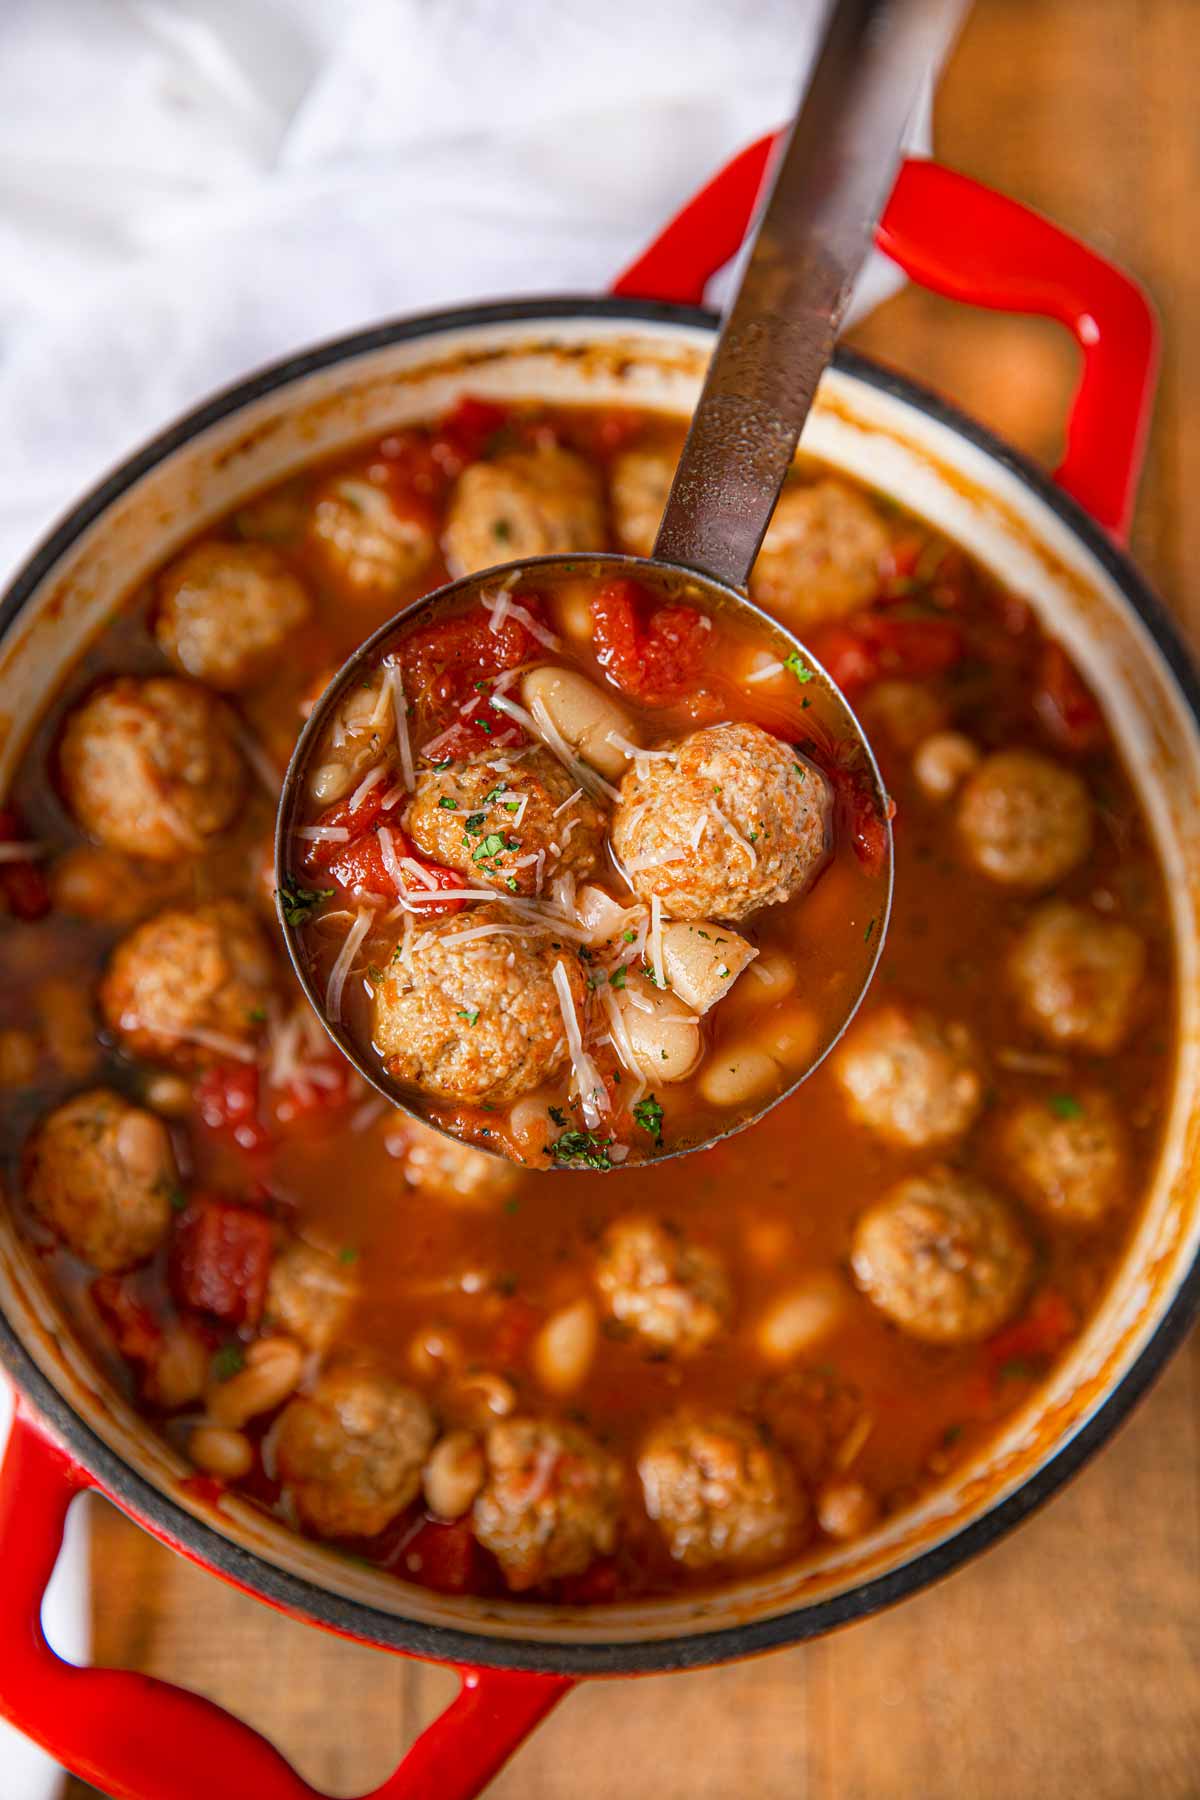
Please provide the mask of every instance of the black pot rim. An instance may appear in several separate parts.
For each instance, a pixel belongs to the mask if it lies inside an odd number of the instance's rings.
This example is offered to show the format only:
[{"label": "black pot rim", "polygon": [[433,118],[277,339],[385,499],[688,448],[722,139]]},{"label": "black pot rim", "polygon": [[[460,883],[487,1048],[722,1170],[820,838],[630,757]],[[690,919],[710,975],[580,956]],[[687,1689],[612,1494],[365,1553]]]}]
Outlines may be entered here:
[{"label": "black pot rim", "polygon": [[[461,1665],[583,1676],[665,1671],[706,1666],[804,1641],[883,1609],[939,1580],[997,1541],[1044,1503],[1097,1452],[1157,1378],[1200,1310],[1200,1255],[1188,1269],[1153,1333],[1125,1374],[1086,1421],[1010,1494],[948,1537],[890,1571],[835,1595],[768,1618],[656,1641],[571,1643],[490,1636],[415,1621],[344,1598],[237,1545],[147,1482],[92,1431],[45,1376],[4,1317],[0,1315],[0,1361],[37,1412],[109,1498],[160,1537],[263,1600],[336,1632],[403,1653]],[[479,305],[414,315],[342,336],[274,363],[228,387],[163,431],[84,495],[39,545],[0,600],[0,633],[5,632],[51,569],[100,515],[150,470],[205,430],[248,404],[328,367],[402,342],[460,329],[526,322],[592,319],[715,331],[718,317],[707,309],[622,298],[568,295]],[[1077,536],[1140,617],[1193,714],[1200,720],[1200,677],[1166,607],[1108,535],[1040,469],[985,428],[921,385],[854,352],[838,349],[834,367],[887,395],[909,403],[970,442],[1032,491]]]}]

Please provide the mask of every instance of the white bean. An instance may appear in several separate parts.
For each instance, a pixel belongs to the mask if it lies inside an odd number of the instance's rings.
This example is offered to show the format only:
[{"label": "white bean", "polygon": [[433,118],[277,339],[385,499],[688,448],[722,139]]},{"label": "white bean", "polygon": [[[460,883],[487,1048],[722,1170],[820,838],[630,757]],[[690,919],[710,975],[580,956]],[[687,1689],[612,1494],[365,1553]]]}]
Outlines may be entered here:
[{"label": "white bean", "polygon": [[463,1360],[462,1344],[454,1332],[436,1327],[430,1327],[415,1335],[410,1343],[408,1353],[410,1365],[419,1376],[428,1379],[435,1379],[460,1366]]},{"label": "white bean", "polygon": [[38,1060],[38,1050],[36,1040],[30,1032],[17,1028],[11,1028],[0,1031],[0,1087],[25,1086],[32,1082],[36,1072]]},{"label": "white bean", "polygon": [[578,587],[568,583],[555,595],[553,603],[555,620],[561,635],[582,644],[590,643],[593,635],[593,622],[589,590],[586,586]]},{"label": "white bean", "polygon": [[[144,1096],[147,1105],[155,1112],[168,1117],[185,1117],[190,1113],[193,1101],[192,1088],[184,1078],[166,1071],[156,1071],[147,1078],[144,1088]],[[274,872],[272,866],[272,886],[274,881]]]},{"label": "white bean", "polygon": [[760,953],[749,968],[747,979],[739,984],[729,1008],[730,1012],[760,1011],[785,999],[794,989],[798,976],[796,965],[785,952],[775,949],[766,949]]},{"label": "white bean", "polygon": [[165,1409],[171,1410],[196,1402],[204,1392],[207,1378],[209,1358],[205,1342],[193,1331],[180,1323],[166,1329],[153,1370],[153,1392],[156,1402]]},{"label": "white bean", "polygon": [[771,1302],[759,1319],[755,1334],[758,1349],[765,1359],[776,1364],[787,1364],[814,1349],[845,1322],[851,1305],[851,1295],[832,1272],[814,1272]]},{"label": "white bean", "polygon": [[189,1455],[196,1466],[224,1480],[236,1480],[248,1474],[254,1463],[254,1453],[249,1440],[239,1431],[201,1424],[194,1429],[189,1439]]},{"label": "white bean", "polygon": [[458,1378],[444,1397],[445,1408],[448,1413],[466,1418],[481,1429],[498,1418],[507,1416],[515,1410],[516,1394],[512,1384],[503,1377],[487,1371],[477,1371]]},{"label": "white bean", "polygon": [[758,954],[748,942],[731,929],[707,923],[670,922],[662,927],[662,948],[664,969],[670,989],[694,1012],[702,1015],[716,1002],[730,992],[738,977]]},{"label": "white bean", "polygon": [[817,1049],[820,1036],[819,1019],[812,1009],[800,1003],[795,1003],[772,1014],[762,1022],[758,1035],[759,1043],[785,1071],[792,1072],[808,1066]]},{"label": "white bean", "polygon": [[918,746],[913,757],[913,773],[919,785],[928,798],[935,800],[948,800],[979,764],[982,756],[978,748],[965,734],[953,731],[940,731],[926,737]]},{"label": "white bean", "polygon": [[154,1113],[135,1108],[124,1114],[117,1127],[114,1143],[117,1156],[126,1172],[135,1179],[149,1183],[159,1177],[169,1179],[173,1173],[174,1163],[167,1127]]},{"label": "white bean", "polygon": [[515,1102],[508,1113],[509,1131],[520,1153],[531,1161],[539,1162],[552,1136],[557,1135],[557,1129],[550,1118],[547,1101],[528,1094]]},{"label": "white bean", "polygon": [[245,1367],[227,1380],[213,1385],[208,1392],[207,1411],[214,1424],[240,1428],[251,1419],[273,1410],[289,1398],[299,1384],[303,1366],[303,1352],[295,1340],[280,1336],[255,1342],[247,1349]]},{"label": "white bean", "polygon": [[864,1535],[875,1524],[879,1516],[879,1505],[871,1491],[860,1481],[844,1478],[828,1481],[816,1494],[816,1510],[820,1528],[828,1535],[843,1542]]},{"label": "white bean", "polygon": [[779,1068],[773,1057],[753,1042],[742,1041],[721,1048],[710,1055],[699,1077],[700,1092],[705,1101],[717,1107],[730,1108],[746,1105],[768,1096],[779,1089],[781,1082]]},{"label": "white bean", "polygon": [[435,1446],[425,1466],[422,1479],[425,1498],[430,1510],[443,1519],[450,1520],[461,1517],[469,1510],[485,1479],[486,1467],[483,1452],[474,1434],[460,1429],[446,1434]]},{"label": "white bean", "polygon": [[640,732],[633,718],[620,703],[576,671],[547,665],[529,671],[523,678],[521,688],[523,705],[531,709],[534,700],[540,698],[557,730],[576,753],[608,779],[619,779],[628,767],[628,758],[620,748],[607,740],[610,732],[637,743]]},{"label": "white bean", "polygon": [[597,1310],[589,1299],[583,1298],[559,1309],[546,1320],[533,1341],[531,1356],[534,1372],[540,1384],[547,1392],[561,1396],[578,1388],[586,1379],[595,1356],[598,1334]]},{"label": "white bean", "polygon": [[[639,976],[630,976],[625,989],[617,994],[629,1046],[640,1074],[649,1082],[668,1083],[684,1080],[694,1070],[703,1052],[703,1039],[698,1019],[674,994],[661,992]],[[636,1004],[637,998],[647,1002],[650,1010]]]}]

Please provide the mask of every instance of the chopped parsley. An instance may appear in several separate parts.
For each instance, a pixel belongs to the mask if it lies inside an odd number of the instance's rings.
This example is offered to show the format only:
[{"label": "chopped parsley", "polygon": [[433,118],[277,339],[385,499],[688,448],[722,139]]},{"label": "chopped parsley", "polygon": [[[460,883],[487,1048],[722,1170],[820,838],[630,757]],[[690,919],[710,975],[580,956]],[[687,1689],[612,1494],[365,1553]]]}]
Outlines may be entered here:
[{"label": "chopped parsley", "polygon": [[258,1024],[265,1023],[267,1018],[267,1013],[265,1007],[257,1005],[248,1009],[246,1017],[248,1022],[252,1024]]},{"label": "chopped parsley", "polygon": [[610,977],[610,986],[614,989],[620,990],[625,988],[627,979],[627,970],[623,965],[614,970]]},{"label": "chopped parsley", "polygon": [[367,972],[369,979],[377,983],[382,981],[384,977],[384,971],[377,965],[373,963],[368,965]]},{"label": "chopped parsley", "polygon": [[803,765],[797,762],[793,762],[793,769],[802,779],[806,779],[807,771]]},{"label": "chopped parsley", "polygon": [[433,764],[433,768],[435,772],[441,772],[452,766],[453,759],[446,758]]},{"label": "chopped parsley", "polygon": [[186,1193],[182,1187],[176,1183],[167,1181],[160,1185],[160,1191],[165,1191],[165,1196],[171,1209],[177,1213],[186,1210],[188,1202]]},{"label": "chopped parsley", "polygon": [[286,923],[292,926],[299,926],[307,923],[322,901],[333,896],[335,889],[308,889],[288,881],[275,892]]},{"label": "chopped parsley", "polygon": [[211,1373],[214,1380],[220,1382],[227,1382],[245,1367],[245,1352],[239,1343],[229,1343],[217,1350],[211,1361]]},{"label": "chopped parsley", "polygon": [[480,1015],[480,1008],[475,1008],[460,1010],[456,1016],[467,1021],[468,1026],[474,1027]]},{"label": "chopped parsley", "polygon": [[504,838],[496,833],[489,833],[482,842],[473,852],[473,860],[479,862],[496,857],[504,851],[507,846]]},{"label": "chopped parsley", "polygon": [[561,1129],[565,1128],[567,1123],[566,1115],[561,1107],[551,1106],[547,1110],[553,1123]]},{"label": "chopped parsley", "polygon": [[507,810],[512,813],[516,813],[520,810],[521,802],[508,800],[502,803],[505,810]]},{"label": "chopped parsley", "polygon": [[512,534],[512,527],[510,521],[500,517],[492,522],[492,534],[499,542],[510,542]]},{"label": "chopped parsley", "polygon": [[869,944],[877,921],[874,915],[869,921],[864,934],[864,943]]},{"label": "chopped parsley", "polygon": [[662,1144],[664,1110],[652,1092],[632,1107],[632,1114],[637,1124],[653,1138],[657,1144]]},{"label": "chopped parsley", "polygon": [[784,667],[793,674],[800,683],[805,684],[813,679],[813,673],[801,659],[799,652],[792,650],[784,660]]},{"label": "chopped parsley", "polygon": [[1071,1094],[1059,1093],[1048,1097],[1047,1104],[1050,1110],[1060,1119],[1071,1120],[1082,1116],[1084,1109],[1079,1100]]},{"label": "chopped parsley", "polygon": [[509,876],[505,878],[505,886],[511,891],[515,893],[519,891],[519,882],[514,876]]},{"label": "chopped parsley", "polygon": [[561,1164],[570,1164],[600,1170],[610,1170],[613,1166],[608,1154],[609,1146],[615,1141],[611,1138],[599,1140],[594,1133],[577,1129],[566,1130],[549,1146],[550,1154]]},{"label": "chopped parsley", "polygon": [[360,1252],[356,1247],[348,1246],[341,1249],[339,1253],[339,1262],[344,1265],[348,1266],[354,1264],[358,1260]]},{"label": "chopped parsley", "polygon": [[457,800],[449,796],[441,796],[438,802],[439,807],[446,810],[457,810],[458,804]]},{"label": "chopped parsley", "polygon": [[627,943],[634,943],[636,940],[636,934],[633,930],[627,929],[622,932],[623,941]]}]

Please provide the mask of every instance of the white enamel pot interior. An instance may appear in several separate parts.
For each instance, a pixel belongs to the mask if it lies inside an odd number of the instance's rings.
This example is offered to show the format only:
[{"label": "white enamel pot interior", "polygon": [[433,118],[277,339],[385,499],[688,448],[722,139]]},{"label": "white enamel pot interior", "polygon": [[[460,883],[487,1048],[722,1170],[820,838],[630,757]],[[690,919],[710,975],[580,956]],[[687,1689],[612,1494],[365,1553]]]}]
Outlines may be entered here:
[{"label": "white enamel pot interior", "polygon": [[[300,1538],[241,1499],[224,1499],[218,1512],[183,1485],[189,1469],[99,1377],[73,1339],[0,1206],[0,1358],[42,1417],[114,1499],[158,1535],[265,1599],[365,1641],[465,1663],[598,1674],[698,1665],[805,1638],[891,1602],[932,1580],[1019,1520],[1087,1458],[1152,1379],[1188,1325],[1196,1302],[1200,1116],[1197,1079],[1200,744],[1195,677],[1165,614],[1124,557],[1050,482],[979,430],[901,379],[844,354],[826,378],[803,440],[805,449],[884,491],[962,543],[1030,603],[1075,659],[1101,700],[1148,814],[1168,876],[1178,948],[1179,1054],[1170,1118],[1143,1221],[1100,1311],[1061,1368],[974,1462],[868,1539],[827,1551],[817,1564],[769,1572],[713,1595],[608,1608],[568,1609],[432,1595]],[[708,315],[674,307],[568,300],[498,306],[404,322],[319,348],[228,391],[148,446],[80,504],[19,575],[0,613],[0,781],[5,784],[46,695],[127,591],[192,534],[239,501],[310,460],[402,423],[441,412],[460,394],[649,406],[686,416],[695,398],[715,323]]]}]

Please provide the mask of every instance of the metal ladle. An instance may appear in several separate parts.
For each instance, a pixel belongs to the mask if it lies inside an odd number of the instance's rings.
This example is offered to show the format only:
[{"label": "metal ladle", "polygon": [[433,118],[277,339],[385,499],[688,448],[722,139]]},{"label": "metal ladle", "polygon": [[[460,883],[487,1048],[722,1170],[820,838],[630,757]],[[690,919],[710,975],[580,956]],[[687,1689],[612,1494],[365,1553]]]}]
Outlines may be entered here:
[{"label": "metal ladle", "polygon": [[[701,603],[755,618],[763,632],[797,652],[837,702],[846,741],[857,743],[886,833],[886,862],[874,948],[857,987],[848,989],[841,1031],[852,1018],[873,975],[886,934],[892,891],[892,840],[882,779],[859,722],[823,667],[783,627],[747,600],[744,590],[824,370],[832,357],[837,331],[895,175],[903,134],[927,76],[938,66],[965,9],[965,0],[836,0],[806,94],[783,154],[738,289],[714,350],[650,559],[618,555],[586,557],[607,579],[672,574],[699,590]],[[452,600],[470,601],[522,571],[541,578],[584,560],[578,554],[502,565],[442,587],[395,616],[354,653],[321,696],[297,742],[281,795],[276,834],[276,884],[282,888],[290,875],[291,838],[310,761],[335,711],[396,631]],[[329,1024],[297,935],[280,912],[280,921],[296,974],[330,1036],[366,1081],[402,1110],[423,1118],[341,1027]],[[835,1031],[795,1081],[715,1135],[742,1128],[796,1089],[838,1039]],[[717,1141],[712,1137],[667,1154],[681,1154]]]}]

